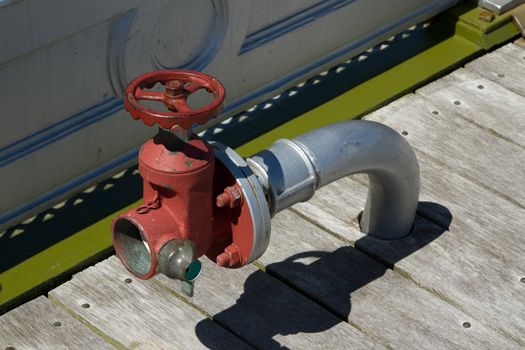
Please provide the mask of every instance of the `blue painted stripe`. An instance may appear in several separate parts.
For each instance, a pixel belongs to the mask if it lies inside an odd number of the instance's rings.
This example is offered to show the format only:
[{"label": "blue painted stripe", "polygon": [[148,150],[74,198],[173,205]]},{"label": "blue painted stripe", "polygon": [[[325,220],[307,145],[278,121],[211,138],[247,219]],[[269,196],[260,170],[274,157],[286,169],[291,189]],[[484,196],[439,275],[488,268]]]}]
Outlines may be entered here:
[{"label": "blue painted stripe", "polygon": [[240,54],[247,52],[287,34],[288,33],[295,30],[328,14],[335,11],[344,6],[345,6],[357,0],[328,0],[321,2],[272,24],[248,35],[242,45],[240,50]]},{"label": "blue painted stripe", "polygon": [[40,149],[88,126],[112,115],[123,108],[122,98],[110,97],[95,105],[87,108],[79,113],[58,122],[25,137],[0,149],[0,168],[5,166],[23,157]]},{"label": "blue painted stripe", "polygon": [[357,41],[355,41],[327,55],[284,76],[231,102],[225,107],[224,112],[226,113],[247,104],[251,101],[277,90],[293,81],[298,81],[311,73],[316,71],[321,67],[335,62],[343,57],[349,57],[364,50],[372,44],[381,42],[401,30],[407,28],[443,11],[456,3],[456,0],[443,0],[441,1],[436,1],[405,16],[373,32]]}]

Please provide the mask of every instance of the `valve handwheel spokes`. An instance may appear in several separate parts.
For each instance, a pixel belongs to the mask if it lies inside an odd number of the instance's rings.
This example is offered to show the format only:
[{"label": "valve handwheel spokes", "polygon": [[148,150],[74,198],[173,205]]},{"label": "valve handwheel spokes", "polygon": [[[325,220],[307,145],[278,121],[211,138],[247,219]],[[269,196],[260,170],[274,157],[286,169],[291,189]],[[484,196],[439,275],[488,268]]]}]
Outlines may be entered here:
[{"label": "valve handwheel spokes", "polygon": [[[162,128],[169,129],[177,125],[184,129],[190,129],[194,123],[203,124],[220,114],[225,96],[224,86],[216,79],[206,74],[197,71],[161,70],[141,75],[129,84],[125,92],[124,105],[134,119],[141,119],[148,127],[158,123]],[[192,109],[187,102],[188,97],[200,89],[205,89],[208,93],[213,94],[214,98],[210,104],[197,109]],[[141,100],[157,101],[163,102],[169,111],[165,112],[152,109],[140,103]],[[158,83],[164,85],[165,91],[147,91]]]}]

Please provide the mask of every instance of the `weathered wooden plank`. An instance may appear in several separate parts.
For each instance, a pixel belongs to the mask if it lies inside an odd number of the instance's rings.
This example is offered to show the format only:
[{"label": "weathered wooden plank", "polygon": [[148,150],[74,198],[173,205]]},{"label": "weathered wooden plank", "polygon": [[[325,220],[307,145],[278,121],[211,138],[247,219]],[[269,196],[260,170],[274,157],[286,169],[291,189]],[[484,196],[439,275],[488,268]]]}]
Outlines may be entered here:
[{"label": "weathered wooden plank", "polygon": [[[410,94],[373,113],[367,119],[382,122],[400,131],[407,131],[412,141],[417,138],[419,142],[412,144],[422,152],[432,157],[434,161],[441,162],[461,175],[496,192],[510,201],[525,207],[525,175],[525,153],[521,147],[490,133],[453,113],[441,110],[426,99],[420,95]],[[433,114],[436,110],[439,114]]]},{"label": "weathered wooden plank", "polygon": [[[418,96],[412,95],[404,98],[370,115],[367,119],[382,121],[400,131],[407,131],[411,143],[417,150],[423,171],[423,199],[428,192],[432,198],[452,211],[451,233],[444,234],[421,250],[398,262],[396,268],[401,269],[422,285],[437,292],[479,320],[486,322],[492,327],[525,344],[525,326],[521,315],[525,314],[525,298],[520,280],[525,274],[523,267],[523,239],[520,235],[520,225],[524,219],[523,210],[501,198],[497,199],[489,190],[482,191],[480,187],[458,175],[456,170],[470,169],[474,177],[487,179],[487,172],[493,175],[493,181],[499,171],[499,183],[513,184],[514,188],[509,193],[519,193],[520,185],[524,180],[519,168],[523,163],[523,151],[513,145],[489,134],[452,115],[443,113],[439,117],[432,114],[433,106]],[[360,240],[357,246],[392,263],[396,263],[399,252],[410,239],[417,241],[426,239],[425,235],[416,233],[411,238],[391,243],[381,242],[368,237]],[[434,220],[443,214],[439,213],[434,215]],[[447,165],[440,165],[439,161],[444,161]],[[431,215],[432,210],[427,210],[427,215]]]},{"label": "weathered wooden plank", "polygon": [[[202,275],[196,283],[196,293],[190,301],[213,316],[214,320],[237,334],[255,347],[263,349],[275,349],[283,347],[295,349],[312,349],[375,348],[382,349],[383,347],[352,326],[338,318],[317,304],[252,265],[233,270],[222,268],[204,258]],[[163,276],[156,276],[157,280],[178,293],[178,282],[168,279]],[[208,347],[208,335],[197,325],[196,331],[199,338]],[[181,294],[181,297],[188,298]]]},{"label": "weathered wooden plank", "polygon": [[[327,230],[337,234],[343,239],[348,241],[349,245],[353,246],[358,239],[362,238],[364,234],[355,228],[359,227],[358,220],[358,216],[364,208],[367,196],[367,188],[360,183],[353,180],[357,176],[353,176],[340,179],[316,191],[314,197],[306,202],[296,204],[292,209],[304,217],[308,218],[308,221],[315,223]],[[366,184],[368,179],[364,176],[358,179]]]},{"label": "weathered wooden plank", "polygon": [[[459,115],[503,138],[519,145],[525,148],[525,118],[523,117],[525,109],[525,97],[508,90],[497,83],[490,81],[474,72],[462,68],[453,73],[426,86],[417,91],[417,94],[424,96],[436,106],[438,111]],[[525,75],[516,73],[518,77],[523,77],[523,82],[516,83],[522,85],[525,92]],[[525,59],[522,59],[523,63],[523,71],[525,71]],[[509,81],[516,82],[517,80],[507,77]],[[506,65],[505,60],[499,64]]]},{"label": "weathered wooden plank", "polygon": [[367,236],[355,244],[358,248],[372,255],[379,256],[387,262],[395,265],[396,269],[415,281],[419,285],[434,293],[469,314],[473,319],[490,327],[516,341],[516,347],[525,345],[525,325],[522,318],[525,313],[525,297],[523,291],[524,285],[519,281],[525,274],[522,268],[503,260],[473,238],[463,234],[463,232],[447,232],[418,251],[400,260],[399,257],[405,255],[406,247],[423,245],[426,241],[428,232],[417,230],[407,238],[396,241],[381,241]]},{"label": "weathered wooden plank", "polygon": [[197,325],[207,336],[208,346],[215,349],[249,348],[249,346],[186,303],[151,281],[141,281],[130,277],[116,257],[112,257],[74,276],[73,279],[50,292],[50,297],[69,308],[83,319],[128,348],[196,349],[205,347],[195,335]]},{"label": "weathered wooden plank", "polygon": [[[452,167],[439,162],[449,157],[438,150],[431,156],[426,153],[429,149],[427,132],[418,132],[413,126],[415,120],[420,119],[419,113],[428,116],[433,107],[420,97],[411,95],[367,116],[369,120],[382,121],[400,132],[407,131],[406,138],[415,149],[420,163],[421,175],[421,200],[442,204],[448,210],[444,212],[434,205],[425,204],[419,206],[419,213],[445,227],[458,232],[470,232],[504,259],[513,259],[520,263],[525,261],[525,237],[520,233],[525,219],[525,209],[495,194],[490,190],[462,176]],[[488,134],[479,128],[478,137],[470,140],[480,146],[476,151],[488,158],[505,157],[505,148],[496,149],[482,141]],[[516,190],[520,192],[519,183],[525,183],[525,179],[513,178],[512,168],[500,169],[500,181],[516,181]],[[462,137],[463,130],[453,130],[447,135],[449,143],[456,142],[459,147],[469,141]],[[432,132],[441,133],[438,129],[442,124],[432,126]],[[525,152],[518,149],[518,157],[525,159]],[[457,154],[467,162],[468,154]],[[514,169],[519,169],[521,164],[514,164]],[[474,173],[470,176],[476,177],[479,173]],[[454,219],[451,223],[451,213]],[[476,234],[483,231],[483,235]],[[488,169],[492,164],[487,164]]]},{"label": "weathered wooden plank", "polygon": [[[477,146],[480,153],[486,152],[484,157],[494,157],[488,144],[473,137],[465,139],[463,130],[458,129],[445,133],[441,130],[443,123],[437,122],[425,125],[429,132],[419,125],[421,117],[432,118],[432,107],[426,103],[422,105],[421,97],[409,96],[369,115],[366,119],[382,121],[400,131],[407,131],[409,142],[415,147],[421,167],[422,193],[418,212],[443,227],[449,227],[450,231],[443,234],[425,246],[430,237],[426,230],[418,230],[408,238],[397,243],[386,243],[362,236],[354,218],[363,207],[367,190],[351,183],[346,193],[342,180],[318,192],[310,202],[296,205],[295,209],[305,216],[311,217],[319,224],[352,241],[358,239],[356,245],[367,253],[391,264],[421,285],[453,303],[472,316],[524,344],[525,326],[521,315],[525,314],[523,290],[524,286],[520,281],[525,275],[525,242],[522,233],[525,212],[522,208],[495,194],[490,190],[471,181],[460,175],[451,167],[441,163],[442,158],[447,160],[447,152],[451,152],[447,145],[442,146],[428,134],[435,133],[442,136],[442,142],[456,142],[454,138],[458,137],[465,143],[470,142]],[[502,171],[503,181],[513,178],[512,171]],[[505,157],[505,148],[501,147],[495,151],[499,157]],[[465,162],[470,162],[460,151],[450,155],[456,155]],[[487,134],[478,128],[478,139],[484,139]],[[433,158],[418,150],[431,151]],[[413,246],[424,248],[410,252]]]},{"label": "weathered wooden plank", "polygon": [[39,297],[7,313],[0,317],[0,349],[13,350],[34,349],[113,349],[113,347],[78,321],[44,297]]},{"label": "weathered wooden plank", "polygon": [[[513,261],[516,266],[525,266],[525,235],[521,232],[525,221],[525,210],[462,177],[449,168],[442,166],[421,154],[419,162],[422,170],[422,198],[427,204],[420,205],[418,210],[420,214],[444,227],[449,227],[451,231],[467,234],[505,261]],[[445,212],[427,203],[441,203],[442,209],[446,208]]]},{"label": "weathered wooden plank", "polygon": [[[510,43],[495,51],[481,57],[466,65],[467,70],[473,71],[486,78],[520,95],[525,96],[525,74],[522,73],[525,71],[525,46],[520,46],[514,43]],[[499,101],[495,98],[490,101],[496,105],[499,105]]]},{"label": "weathered wooden plank", "polygon": [[[448,303],[425,290],[418,287],[412,282],[338,239],[290,212],[283,212],[273,219],[273,235],[271,244],[260,260],[270,272],[334,312],[390,347],[400,349],[430,349],[459,348],[464,349],[495,348],[517,348],[517,344],[481,324]],[[444,230],[424,220],[417,220],[416,230],[426,233],[427,241],[405,246],[395,260],[400,260],[421,248],[433,238],[437,238]],[[463,326],[463,322],[470,322],[471,328],[467,329]]]},{"label": "weathered wooden plank", "polygon": [[[522,233],[522,227],[525,220],[525,210],[496,195],[490,191],[457,174],[449,168],[439,164],[418,152],[419,163],[421,171],[421,193],[418,214],[451,231],[469,235],[488,248],[494,254],[504,261],[513,261],[518,266],[525,264],[525,237]],[[360,178],[359,183],[348,178],[334,182],[318,191],[310,201],[295,205],[293,209],[309,220],[349,241],[350,246],[365,235],[358,230],[357,216],[364,206],[367,194],[366,178]]]},{"label": "weathered wooden plank", "polygon": [[[443,226],[450,226],[450,230],[439,235],[439,230],[420,219],[416,220],[415,232],[406,238],[397,242],[383,242],[361,234],[356,223],[351,221],[345,229],[341,230],[345,222],[328,216],[320,220],[325,212],[338,211],[342,218],[352,216],[362,208],[367,189],[348,191],[344,202],[329,203],[318,201],[316,194],[307,207],[303,204],[294,206],[303,215],[309,215],[315,208],[323,213],[318,215],[318,223],[331,231],[344,237],[361,236],[355,243],[356,247],[379,260],[386,262],[418,284],[464,311],[475,320],[519,340],[523,345],[524,324],[521,316],[525,314],[524,285],[519,280],[524,277],[523,262],[525,254],[518,254],[524,248],[522,243],[516,241],[514,250],[505,250],[512,241],[512,237],[508,237],[512,229],[501,231],[496,227],[504,218],[486,216],[472,228],[468,226],[477,221],[476,210],[472,215],[472,208],[485,200],[480,209],[487,207],[496,196],[491,193],[483,199],[486,192],[475,192],[481,187],[473,185],[472,195],[461,200],[456,205],[448,205],[447,200],[435,202],[421,202],[418,211],[438,222]],[[426,167],[427,162],[419,157],[422,170],[423,189],[422,200],[428,199],[427,192],[432,199],[435,194],[427,190],[426,174],[434,172],[436,177],[442,175],[444,183],[454,183],[455,179],[435,168]],[[448,187],[437,187],[434,192],[442,198],[446,198],[448,193],[453,193],[456,188],[452,185]],[[337,195],[344,191],[343,187],[327,189],[337,190]],[[469,203],[466,209],[455,212],[456,208],[460,209],[465,203]],[[452,196],[450,203],[456,202],[457,198]],[[468,186],[468,183],[462,182],[458,186]],[[519,236],[521,230],[512,233]],[[509,209],[508,204],[500,210]],[[458,198],[463,193],[458,190]],[[353,235],[347,232],[354,230]],[[447,213],[449,207],[452,213]],[[275,233],[271,239],[276,239]]]}]

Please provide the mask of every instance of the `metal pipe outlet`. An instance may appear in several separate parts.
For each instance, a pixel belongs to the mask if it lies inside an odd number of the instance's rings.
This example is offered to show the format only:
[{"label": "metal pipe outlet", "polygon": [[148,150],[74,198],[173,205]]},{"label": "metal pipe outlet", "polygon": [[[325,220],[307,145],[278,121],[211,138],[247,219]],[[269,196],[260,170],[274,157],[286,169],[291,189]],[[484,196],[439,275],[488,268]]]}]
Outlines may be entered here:
[{"label": "metal pipe outlet", "polygon": [[409,234],[414,220],[418,202],[420,184],[418,163],[415,155],[408,143],[399,133],[380,123],[359,120],[339,123],[320,128],[291,140],[278,140],[269,148],[258,153],[246,160],[260,180],[268,196],[272,216],[296,203],[309,200],[317,189],[344,176],[361,173],[367,174],[369,178],[369,189],[367,201],[360,222],[362,231],[378,238],[388,240],[397,239]]}]

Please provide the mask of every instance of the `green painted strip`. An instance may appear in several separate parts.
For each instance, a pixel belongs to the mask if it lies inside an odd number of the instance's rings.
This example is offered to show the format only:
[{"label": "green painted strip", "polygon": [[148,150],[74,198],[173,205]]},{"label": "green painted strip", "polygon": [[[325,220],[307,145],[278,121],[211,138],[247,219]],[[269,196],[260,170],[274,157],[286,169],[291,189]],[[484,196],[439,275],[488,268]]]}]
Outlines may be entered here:
[{"label": "green painted strip", "polygon": [[[11,304],[15,304],[18,297],[26,293],[37,295],[39,292],[34,289],[44,289],[55,284],[53,279],[63,274],[74,272],[88,265],[90,261],[96,261],[111,254],[111,238],[108,232],[115,213],[79,231],[75,234],[55,244],[8,270],[0,274],[0,314],[5,309],[9,309]],[[120,211],[125,211],[134,205],[130,205]]]},{"label": "green painted strip", "polygon": [[[268,146],[279,138],[289,138],[330,123],[356,118],[401,95],[423,84],[442,72],[446,71],[490,46],[506,41],[517,34],[517,30],[509,25],[508,19],[498,17],[491,24],[479,23],[476,10],[459,6],[443,16],[433,27],[442,32],[441,37],[434,40],[435,45],[394,66],[390,67],[329,101],[277,127],[237,148],[238,152],[245,156],[250,155]],[[0,314],[22,302],[47,290],[71,274],[112,253],[109,229],[111,221],[117,213],[114,213],[49,247],[0,274]],[[394,58],[385,53],[385,61]],[[137,202],[121,210],[120,212],[138,204]],[[452,23],[452,33],[444,35],[450,28]]]},{"label": "green painted strip", "polygon": [[514,24],[511,17],[509,17],[509,21],[503,25],[499,27],[495,28],[488,34],[483,34],[476,31],[472,31],[472,27],[464,23],[459,23],[456,29],[456,33],[466,39],[478,45],[484,49],[489,49],[494,46],[511,38],[517,34],[516,26]]}]

